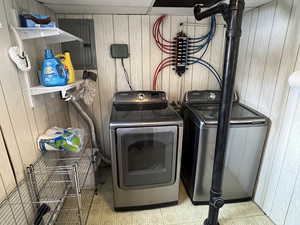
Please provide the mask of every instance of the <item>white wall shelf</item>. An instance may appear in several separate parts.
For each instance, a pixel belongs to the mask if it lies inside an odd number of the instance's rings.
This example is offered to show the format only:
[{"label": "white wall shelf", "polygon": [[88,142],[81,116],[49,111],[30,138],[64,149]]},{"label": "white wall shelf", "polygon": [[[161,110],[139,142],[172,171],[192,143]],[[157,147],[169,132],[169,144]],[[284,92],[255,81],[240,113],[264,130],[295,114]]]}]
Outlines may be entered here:
[{"label": "white wall shelf", "polygon": [[[11,28],[15,36],[16,42],[22,55],[24,51],[23,40],[41,39],[45,40],[45,44],[53,44],[72,41],[78,41],[83,42],[83,40],[73,35],[58,28],[32,28],[16,27],[10,24],[10,28]],[[32,96],[51,93],[57,92],[61,92],[63,99],[66,95],[66,92],[69,90],[79,86],[83,81],[78,81],[73,84],[68,85],[64,86],[49,87],[39,86],[31,87],[28,70],[27,72],[23,72],[25,77],[26,87],[28,96],[29,103],[33,109],[34,105],[34,101]]]},{"label": "white wall shelf", "polygon": [[75,36],[65,31],[58,28],[29,28],[17,27],[15,28],[19,35],[22,40],[26,40],[42,38],[46,41],[47,44],[52,44],[65,42],[74,41],[78,41],[82,42],[84,41],[80,38]]},{"label": "white wall shelf", "polygon": [[61,92],[63,98],[66,97],[66,92],[71,89],[75,88],[79,88],[80,84],[84,83],[83,82],[83,80],[80,80],[68,85],[62,86],[46,87],[41,85],[33,87],[30,88],[30,93],[32,96],[37,95],[47,94],[57,92]]}]

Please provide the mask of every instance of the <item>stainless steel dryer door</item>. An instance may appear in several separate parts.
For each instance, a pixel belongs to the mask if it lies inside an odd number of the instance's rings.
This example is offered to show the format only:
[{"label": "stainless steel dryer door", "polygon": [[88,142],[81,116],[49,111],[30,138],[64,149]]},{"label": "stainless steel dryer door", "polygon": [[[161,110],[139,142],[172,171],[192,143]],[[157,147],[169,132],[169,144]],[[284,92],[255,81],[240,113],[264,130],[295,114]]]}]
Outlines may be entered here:
[{"label": "stainless steel dryer door", "polygon": [[148,127],[126,128],[117,128],[117,151],[119,186],[125,189],[132,189],[143,188],[148,185],[149,187],[173,184],[175,182],[177,147],[177,126],[162,126],[160,127]]}]

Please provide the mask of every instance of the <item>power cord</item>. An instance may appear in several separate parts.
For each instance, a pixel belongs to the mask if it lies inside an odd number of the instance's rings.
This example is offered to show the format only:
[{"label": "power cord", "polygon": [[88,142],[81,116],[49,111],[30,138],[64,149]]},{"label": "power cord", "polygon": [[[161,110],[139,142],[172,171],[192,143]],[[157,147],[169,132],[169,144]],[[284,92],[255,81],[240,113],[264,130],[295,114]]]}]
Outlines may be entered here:
[{"label": "power cord", "polygon": [[125,59],[121,58],[121,63],[124,71],[124,75],[128,85],[131,91],[133,91],[133,89],[129,79],[129,76],[124,64],[124,60]]}]

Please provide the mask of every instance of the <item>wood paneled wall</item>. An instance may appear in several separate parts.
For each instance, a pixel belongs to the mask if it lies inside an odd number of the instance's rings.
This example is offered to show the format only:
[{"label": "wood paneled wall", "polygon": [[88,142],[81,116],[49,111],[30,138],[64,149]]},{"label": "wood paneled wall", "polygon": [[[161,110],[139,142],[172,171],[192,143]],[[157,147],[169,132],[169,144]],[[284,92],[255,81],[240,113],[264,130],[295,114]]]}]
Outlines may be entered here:
[{"label": "wood paneled wall", "polygon": [[[300,175],[299,142],[296,133],[299,135],[297,124],[298,117],[295,117],[299,99],[296,94],[289,89],[287,80],[291,73],[299,67],[300,25],[300,2],[296,0],[279,0],[249,12],[245,15],[238,67],[236,85],[240,93],[242,102],[255,108],[269,117],[272,122],[268,140],[265,147],[265,151],[263,159],[256,192],[255,200],[277,225],[295,225],[299,224],[298,219],[296,215],[300,215],[300,208],[296,199],[300,199],[299,189]],[[297,152],[295,149],[297,145]]]},{"label": "wood paneled wall", "polygon": [[[272,124],[264,155],[256,193],[255,200],[263,209],[277,224],[292,225],[297,224],[300,207],[297,200],[300,195],[300,173],[299,144],[297,138],[299,131],[298,126],[299,94],[288,87],[287,80],[292,71],[300,68],[299,46],[300,40],[299,32],[300,10],[300,3],[296,0],[285,0],[272,3],[246,13],[244,23],[236,85],[241,95],[241,101],[257,109],[271,118]],[[24,79],[7,57],[7,50],[14,42],[9,30],[8,25],[11,18],[10,8],[26,9],[27,11],[53,15],[53,13],[33,0],[0,0],[0,21],[3,26],[0,30],[0,52],[1,58],[0,71],[0,122],[17,174],[18,179],[23,179],[23,168],[40,156],[36,146],[36,138],[49,127],[54,125],[65,127],[69,126],[68,110],[65,103],[49,96],[39,96],[35,98],[36,107],[32,109],[29,105],[26,94]],[[94,104],[90,108],[96,120],[97,130],[104,149],[109,153],[108,126],[112,97],[114,92],[128,89],[119,60],[115,60],[110,57],[109,48],[111,43],[125,43],[130,45],[130,58],[125,60],[125,65],[130,75],[130,79],[134,88],[147,90],[151,89],[151,82],[154,70],[159,63],[166,55],[161,53],[155,45],[151,33],[152,26],[157,17],[145,15],[84,15],[80,16],[60,15],[69,17],[94,18],[95,28],[98,68],[98,91]],[[171,68],[165,69],[160,76],[159,88],[167,92],[170,101],[180,101],[185,91],[195,89],[217,89],[217,84],[207,70],[199,65],[193,65],[183,77],[179,78]],[[181,22],[195,22],[193,17],[179,16],[169,16],[163,26],[164,36],[170,40],[181,28],[191,36],[198,36],[208,31],[208,21],[204,21],[201,25],[180,27]],[[217,33],[205,57],[221,73],[225,30],[220,19],[218,19]],[[37,73],[45,46],[42,41],[27,41],[25,47],[31,58],[33,66],[31,81],[34,85],[38,82]],[[1,162],[0,172],[9,190],[13,185],[13,180],[2,138],[0,141],[0,148]],[[71,114],[72,126],[79,126],[80,116],[71,108]]]},{"label": "wood paneled wall", "polygon": [[[291,100],[287,80],[292,71],[296,70],[296,63],[299,52],[299,24],[300,6],[298,0],[279,0],[245,13],[237,74],[236,87],[239,91],[242,102],[254,108],[268,116],[272,122],[268,140],[266,145],[256,192],[255,200],[262,208],[277,224],[296,225],[296,216],[299,212],[299,206],[296,200],[299,199],[299,161],[288,162],[293,158],[295,151],[289,154],[291,138],[290,131],[292,126],[296,121],[294,114],[296,108],[289,107],[296,103],[297,99]],[[125,61],[125,65],[130,74],[131,81],[135,89],[150,89],[152,74],[159,62],[165,57],[155,45],[151,33],[151,27],[157,17],[144,15],[129,16],[125,15],[96,15],[87,17],[94,18],[97,51],[99,86],[96,101],[91,108],[97,122],[97,130],[100,135],[103,147],[109,154],[108,125],[113,93],[120,90],[128,90],[119,60],[110,59],[109,46],[113,43],[127,43],[130,47],[130,58]],[[203,67],[195,65],[181,78],[177,77],[173,70],[169,68],[163,71],[160,77],[159,87],[168,93],[170,101],[177,101],[181,99],[185,91],[193,89],[213,89],[217,88],[215,81]],[[217,30],[217,34],[205,58],[210,62],[220,71],[223,63],[224,27],[219,25]],[[178,32],[180,22],[187,21],[194,22],[194,17],[172,16],[167,18],[163,26],[163,32],[166,38],[170,38]],[[202,26],[188,27],[183,28],[192,36],[198,36],[208,30],[206,20]],[[71,109],[71,120],[77,122],[76,115]],[[71,18],[79,16],[66,15]]]},{"label": "wood paneled wall", "polygon": [[[24,176],[24,170],[28,165],[36,160],[39,155],[39,151],[36,143],[38,136],[44,132],[48,127],[55,126],[68,127],[70,124],[67,104],[59,100],[57,95],[53,98],[48,95],[34,97],[35,103],[35,108],[31,108],[28,102],[26,86],[23,73],[18,71],[15,66],[10,60],[8,56],[8,47],[15,45],[15,40],[10,32],[9,25],[11,23],[13,15],[11,9],[13,8],[22,11],[38,13],[50,15],[55,19],[55,14],[51,11],[40,4],[33,0],[0,0],[0,21],[2,25],[0,28],[0,56],[1,60],[0,67],[0,124],[2,128],[4,137],[7,143],[18,180],[21,180]],[[43,52],[46,46],[42,41],[25,41],[24,46],[30,57],[32,68],[30,72],[30,78],[33,85],[38,83],[38,78],[37,73],[40,67],[43,56]],[[11,170],[1,136],[0,137],[0,171],[7,189],[11,190],[15,185]],[[3,197],[4,191],[0,190],[1,197]]]},{"label": "wood paneled wall", "polygon": [[[152,77],[155,70],[160,61],[167,56],[161,52],[155,44],[151,31],[154,23],[158,16],[138,15],[84,15],[80,16],[76,15],[58,15],[59,17],[76,18],[94,18],[98,74],[98,94],[92,108],[93,114],[96,119],[97,130],[102,142],[102,148],[110,155],[109,142],[109,121],[113,94],[117,91],[129,90],[128,86],[124,77],[123,71],[120,60],[115,60],[110,57],[110,45],[114,43],[123,43],[129,45],[130,57],[124,61],[129,74],[132,85],[135,90],[150,90],[152,87]],[[214,89],[218,88],[217,83],[207,69],[197,64],[189,67],[189,69],[181,78],[175,74],[172,68],[166,68],[161,74],[159,78],[158,88],[167,92],[170,101],[180,101],[187,90]],[[206,20],[200,23],[196,26],[180,26],[180,23],[185,22],[195,23],[194,17],[180,16],[168,16],[164,22],[162,30],[165,38],[170,39],[174,37],[181,29],[188,33],[191,37],[204,35],[209,29],[210,20]],[[222,69],[225,28],[222,19],[218,18],[216,35],[211,44],[204,59],[209,61],[220,73]],[[70,106],[71,119],[78,127],[78,116]],[[82,71],[77,71],[80,77]],[[202,54],[198,53],[199,57]]]}]

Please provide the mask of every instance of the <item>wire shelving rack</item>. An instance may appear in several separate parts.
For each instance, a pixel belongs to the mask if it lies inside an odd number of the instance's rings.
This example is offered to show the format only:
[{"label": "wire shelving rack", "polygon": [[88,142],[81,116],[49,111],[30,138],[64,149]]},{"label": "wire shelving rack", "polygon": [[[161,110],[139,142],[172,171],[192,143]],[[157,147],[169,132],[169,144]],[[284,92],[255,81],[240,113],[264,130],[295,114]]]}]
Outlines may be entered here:
[{"label": "wire shelving rack", "polygon": [[64,224],[82,225],[86,224],[90,208],[92,203],[95,190],[93,158],[92,149],[86,148],[82,153],[73,153],[50,151],[43,154],[36,163],[33,164],[28,167],[27,172],[33,208],[37,209],[41,204],[46,204],[52,209],[43,218],[43,225]]}]

